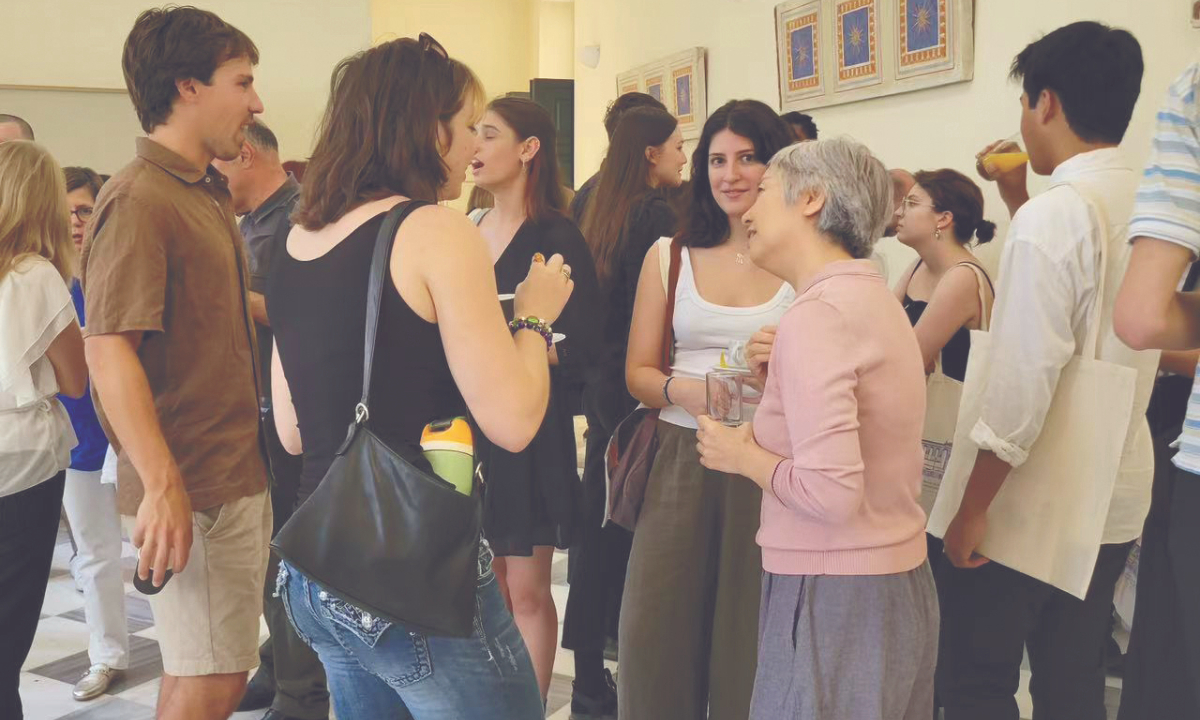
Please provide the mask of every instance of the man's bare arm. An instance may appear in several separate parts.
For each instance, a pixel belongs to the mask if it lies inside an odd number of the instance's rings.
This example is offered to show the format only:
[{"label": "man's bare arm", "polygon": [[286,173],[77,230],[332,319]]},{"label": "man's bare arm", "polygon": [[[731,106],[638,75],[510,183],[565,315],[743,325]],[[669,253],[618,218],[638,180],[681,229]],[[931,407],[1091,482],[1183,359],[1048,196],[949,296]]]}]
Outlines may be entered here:
[{"label": "man's bare arm", "polygon": [[152,567],[155,585],[161,585],[168,566],[178,572],[186,567],[192,540],[191,507],[181,475],[162,432],[149,383],[137,353],[142,337],[141,331],[89,337],[85,341],[85,354],[102,408],[120,445],[130,459],[144,487],[145,496],[139,509],[132,543],[141,549],[143,561],[139,563],[139,574],[146,578]]},{"label": "man's bare arm", "polygon": [[258,324],[266,327],[270,326],[265,297],[263,294],[251,291],[249,294],[249,309],[253,320]]}]

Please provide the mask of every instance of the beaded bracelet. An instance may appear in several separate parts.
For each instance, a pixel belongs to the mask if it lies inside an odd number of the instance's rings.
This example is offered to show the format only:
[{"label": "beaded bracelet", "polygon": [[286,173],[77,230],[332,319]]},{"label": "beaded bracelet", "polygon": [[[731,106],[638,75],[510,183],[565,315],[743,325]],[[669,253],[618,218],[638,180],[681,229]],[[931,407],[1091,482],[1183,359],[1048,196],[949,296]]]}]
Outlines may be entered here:
[{"label": "beaded bracelet", "polygon": [[523,318],[516,318],[509,323],[510,330],[514,332],[521,330],[531,330],[541,335],[546,342],[548,350],[553,347],[553,332],[550,324],[536,317],[531,316]]}]

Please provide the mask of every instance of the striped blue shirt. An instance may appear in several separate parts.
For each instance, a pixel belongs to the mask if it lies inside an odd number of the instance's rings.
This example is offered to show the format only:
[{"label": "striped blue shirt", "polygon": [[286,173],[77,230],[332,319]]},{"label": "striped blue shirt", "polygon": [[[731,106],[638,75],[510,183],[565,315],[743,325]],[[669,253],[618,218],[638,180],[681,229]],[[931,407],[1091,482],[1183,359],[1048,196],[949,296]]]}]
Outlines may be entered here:
[{"label": "striped blue shirt", "polygon": [[[1178,244],[1189,249],[1194,257],[1200,257],[1200,108],[1196,101],[1200,83],[1200,60],[1190,65],[1169,88],[1165,102],[1157,116],[1157,125],[1150,160],[1137,195],[1136,207],[1129,228],[1130,238],[1147,237]],[[1190,397],[1179,450],[1174,459],[1176,467],[1200,475],[1200,368]]]}]

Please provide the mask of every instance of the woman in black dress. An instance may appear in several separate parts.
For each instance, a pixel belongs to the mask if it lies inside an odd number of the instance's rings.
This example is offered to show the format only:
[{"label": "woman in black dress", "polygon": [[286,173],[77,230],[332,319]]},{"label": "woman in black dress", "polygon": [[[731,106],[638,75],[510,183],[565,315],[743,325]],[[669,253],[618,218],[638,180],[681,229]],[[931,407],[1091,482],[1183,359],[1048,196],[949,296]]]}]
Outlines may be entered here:
[{"label": "woman in black dress", "polygon": [[551,398],[543,423],[533,442],[523,452],[511,453],[490,444],[481,448],[485,482],[484,531],[496,555],[494,568],[532,658],[543,698],[547,697],[557,643],[558,617],[550,589],[553,548],[569,548],[576,528],[580,495],[573,417],[579,413],[583,373],[594,359],[600,334],[600,297],[592,257],[577,227],[567,218],[555,150],[556,132],[549,112],[530,100],[507,98],[492,101],[477,128],[476,153],[471,167],[477,186],[493,194],[493,209],[475,211],[472,215],[490,249],[500,294],[512,293],[526,275],[529,256],[561,254],[573,271],[574,293],[553,327],[562,336],[551,352]]}]

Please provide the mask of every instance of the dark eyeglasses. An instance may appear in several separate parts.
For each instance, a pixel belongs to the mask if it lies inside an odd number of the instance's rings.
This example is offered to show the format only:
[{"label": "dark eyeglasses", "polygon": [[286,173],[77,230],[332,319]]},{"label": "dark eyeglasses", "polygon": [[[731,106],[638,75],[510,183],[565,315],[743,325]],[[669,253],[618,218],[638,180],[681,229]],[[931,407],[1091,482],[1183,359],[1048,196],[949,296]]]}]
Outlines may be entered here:
[{"label": "dark eyeglasses", "polygon": [[77,217],[79,221],[86,222],[94,214],[94,208],[85,206],[83,206],[78,208],[70,210],[70,215]]},{"label": "dark eyeglasses", "polygon": [[444,47],[435,39],[427,33],[423,32],[419,34],[418,41],[421,50],[426,53],[432,53],[443,60],[449,60],[448,54]]}]

